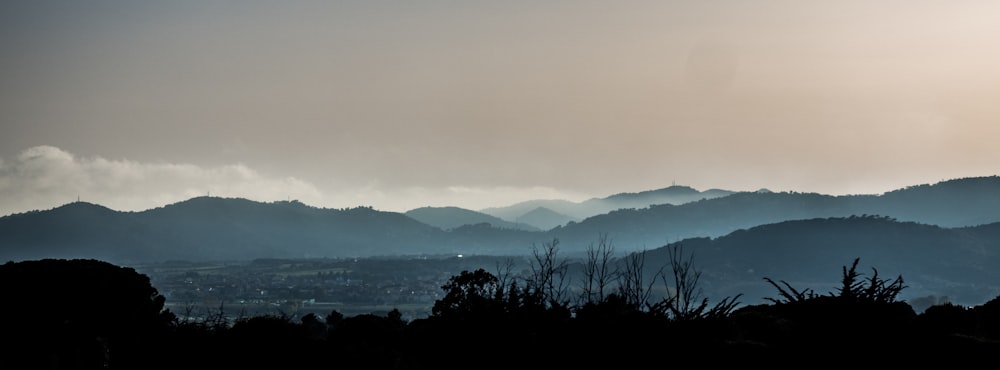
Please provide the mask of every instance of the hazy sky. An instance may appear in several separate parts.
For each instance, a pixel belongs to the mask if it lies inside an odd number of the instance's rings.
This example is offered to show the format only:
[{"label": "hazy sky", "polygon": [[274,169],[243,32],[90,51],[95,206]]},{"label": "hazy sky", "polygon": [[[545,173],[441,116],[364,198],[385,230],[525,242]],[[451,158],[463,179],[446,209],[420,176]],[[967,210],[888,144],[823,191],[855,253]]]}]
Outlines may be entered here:
[{"label": "hazy sky", "polygon": [[204,194],[268,201],[294,199],[320,207],[370,206],[399,212],[424,205],[481,208],[537,198],[562,198],[572,200],[679,185],[704,189],[800,191],[834,194],[880,193],[903,186],[1000,173],[1000,1],[375,1],[176,1],[30,1],[0,1],[0,214],[51,208],[80,198],[121,210],[144,210]]}]

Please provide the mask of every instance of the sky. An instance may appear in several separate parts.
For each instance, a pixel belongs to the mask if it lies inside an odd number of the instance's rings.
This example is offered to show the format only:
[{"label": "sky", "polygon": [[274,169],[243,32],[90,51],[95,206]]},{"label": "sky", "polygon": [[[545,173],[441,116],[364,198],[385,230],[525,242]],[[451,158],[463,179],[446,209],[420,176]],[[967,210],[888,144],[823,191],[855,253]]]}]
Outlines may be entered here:
[{"label": "sky", "polygon": [[0,215],[53,208],[79,199],[119,210],[145,210],[204,195],[271,201],[293,200],[328,209],[366,206],[397,212],[424,206],[494,207],[531,199],[582,199],[682,185],[700,189],[797,191],[831,194],[876,194],[907,186],[1000,173],[1000,21],[1000,1],[556,1],[341,1],[257,0],[91,1],[0,1]]}]

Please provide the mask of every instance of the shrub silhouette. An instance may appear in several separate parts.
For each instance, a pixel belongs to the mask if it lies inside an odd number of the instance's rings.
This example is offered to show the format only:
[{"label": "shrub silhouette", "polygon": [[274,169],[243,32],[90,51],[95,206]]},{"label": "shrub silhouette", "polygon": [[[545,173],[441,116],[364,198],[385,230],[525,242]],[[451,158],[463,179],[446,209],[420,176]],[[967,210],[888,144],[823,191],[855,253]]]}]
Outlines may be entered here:
[{"label": "shrub silhouette", "polygon": [[[901,275],[894,280],[890,280],[879,278],[877,269],[873,268],[873,276],[866,279],[868,282],[867,286],[859,278],[863,275],[857,272],[857,266],[860,260],[856,258],[852,264],[851,268],[843,267],[842,285],[838,290],[838,294],[829,293],[828,297],[837,296],[841,301],[852,302],[889,303],[895,302],[900,292],[906,288]],[[766,299],[776,304],[799,302],[820,298],[817,294],[810,289],[799,291],[786,282],[782,280],[780,285],[768,277],[764,277],[766,281],[777,289],[781,298],[766,297]]]},{"label": "shrub silhouette", "polygon": [[976,335],[976,312],[965,307],[951,303],[929,306],[916,320],[915,325],[921,332],[931,336],[972,336]]},{"label": "shrub silhouette", "polygon": [[451,277],[442,288],[446,293],[442,299],[436,301],[432,308],[432,315],[438,317],[451,318],[468,317],[472,315],[483,316],[491,316],[503,312],[503,291],[496,276],[480,268],[474,271],[462,271],[459,275]]},{"label": "shrub silhouette", "polygon": [[[862,279],[857,270],[859,259],[855,259],[850,268],[843,267],[841,286],[836,291],[821,296],[809,290],[797,290],[785,281],[779,284],[765,277],[778,291],[780,298],[768,298],[774,304],[745,307],[737,310],[735,319],[743,323],[743,335],[753,340],[811,355],[820,355],[824,352],[849,351],[854,348],[901,345],[910,339],[908,334],[917,315],[907,303],[895,300],[905,287],[901,276],[893,280],[879,278],[876,270],[870,278]],[[873,355],[886,356],[882,351]]]},{"label": "shrub silhouette", "polygon": [[307,367],[315,363],[320,353],[320,342],[313,338],[311,333],[306,326],[294,321],[289,316],[272,314],[247,317],[236,321],[223,337],[228,351],[228,355],[221,359],[226,367],[267,368],[296,368]]},{"label": "shrub silhouette", "polygon": [[402,353],[404,349],[403,338],[407,323],[401,320],[398,315],[398,311],[394,310],[384,316],[372,314],[362,314],[342,319],[330,333],[329,339],[330,353],[335,355],[338,363],[356,368],[395,368],[400,366],[399,362],[403,357]]}]

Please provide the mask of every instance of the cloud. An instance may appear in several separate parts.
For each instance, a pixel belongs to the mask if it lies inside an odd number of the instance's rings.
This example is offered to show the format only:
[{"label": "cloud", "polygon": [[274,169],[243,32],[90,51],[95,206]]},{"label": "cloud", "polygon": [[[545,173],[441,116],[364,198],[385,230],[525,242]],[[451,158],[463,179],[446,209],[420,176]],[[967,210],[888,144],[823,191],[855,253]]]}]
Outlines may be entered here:
[{"label": "cloud", "polygon": [[23,151],[11,161],[0,159],[0,214],[9,214],[56,207],[79,199],[83,201],[100,204],[116,210],[135,211],[153,208],[203,195],[244,198],[261,201],[296,199],[308,203],[321,203],[323,194],[311,183],[292,177],[272,177],[262,174],[243,164],[234,164],[215,167],[203,167],[191,164],[161,163],[145,163],[127,160],[96,157],[82,158],[54,146],[36,146]]}]

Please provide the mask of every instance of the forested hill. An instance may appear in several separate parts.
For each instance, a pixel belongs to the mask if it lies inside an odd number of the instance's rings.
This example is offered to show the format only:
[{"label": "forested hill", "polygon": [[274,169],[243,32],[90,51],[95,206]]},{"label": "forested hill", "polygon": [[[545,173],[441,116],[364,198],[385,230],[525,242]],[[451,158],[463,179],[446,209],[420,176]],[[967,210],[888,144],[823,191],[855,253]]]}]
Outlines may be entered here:
[{"label": "forested hill", "polygon": [[774,296],[774,289],[763,278],[781,279],[800,289],[810,288],[823,295],[838,284],[837,276],[828,274],[860,257],[861,265],[859,271],[871,278],[875,272],[869,268],[876,267],[880,277],[889,279],[903,274],[907,287],[904,299],[927,296],[950,297],[951,301],[972,304],[997,296],[1000,291],[1000,223],[962,228],[948,228],[912,222],[903,222],[880,216],[824,218],[778,222],[737,231],[717,238],[690,238],[645,253],[647,274],[669,263],[669,249],[679,246],[693,255],[695,265],[704,272],[703,281],[707,293],[714,297],[743,294],[745,302],[756,303],[766,296]]},{"label": "forested hill", "polygon": [[[263,203],[240,199],[199,197],[163,207],[141,212],[117,212],[98,205],[80,202],[68,204],[51,210],[23,213],[0,218],[0,243],[3,259],[12,260],[43,258],[98,258],[121,263],[142,261],[185,260],[247,260],[256,258],[363,257],[372,256],[453,253],[449,240],[466,241],[461,232],[449,233],[419,222],[400,213],[384,212],[364,207],[348,209],[321,209],[294,202]],[[497,241],[504,238],[493,236],[492,240]]]},{"label": "forested hill", "polygon": [[173,260],[246,260],[266,258],[370,257],[374,256],[458,254],[527,254],[532,244],[544,239],[543,233],[494,228],[487,224],[466,225],[447,231],[420,222],[401,213],[380,211],[367,207],[343,209],[316,208],[296,201],[264,203],[237,198],[198,197],[181,202],[141,212],[121,212],[85,202],[75,202],[49,210],[15,214],[0,218],[0,260],[17,260],[47,258],[97,258],[119,263],[131,263]]}]

